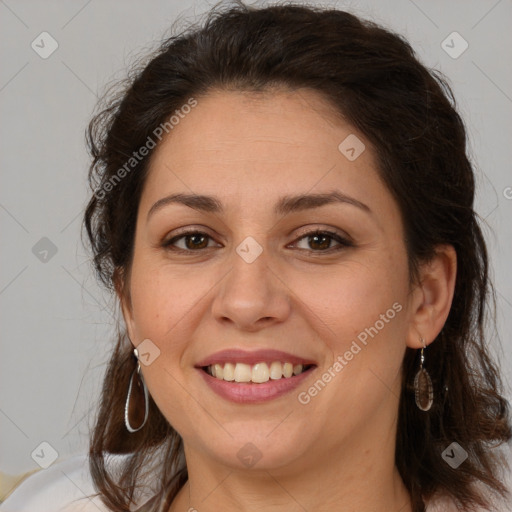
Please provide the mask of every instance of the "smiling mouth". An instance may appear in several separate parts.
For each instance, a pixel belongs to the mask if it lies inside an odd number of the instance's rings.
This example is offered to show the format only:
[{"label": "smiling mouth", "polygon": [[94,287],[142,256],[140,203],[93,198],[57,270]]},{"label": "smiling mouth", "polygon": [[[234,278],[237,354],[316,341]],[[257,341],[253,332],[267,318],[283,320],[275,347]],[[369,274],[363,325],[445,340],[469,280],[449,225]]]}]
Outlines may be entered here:
[{"label": "smiling mouth", "polygon": [[270,380],[282,380],[289,379],[301,374],[316,366],[313,364],[298,364],[294,365],[289,362],[272,361],[274,362],[260,362],[253,365],[242,363],[233,363],[229,362],[221,364],[214,364],[201,367],[208,375],[227,382],[260,384],[268,382]]}]

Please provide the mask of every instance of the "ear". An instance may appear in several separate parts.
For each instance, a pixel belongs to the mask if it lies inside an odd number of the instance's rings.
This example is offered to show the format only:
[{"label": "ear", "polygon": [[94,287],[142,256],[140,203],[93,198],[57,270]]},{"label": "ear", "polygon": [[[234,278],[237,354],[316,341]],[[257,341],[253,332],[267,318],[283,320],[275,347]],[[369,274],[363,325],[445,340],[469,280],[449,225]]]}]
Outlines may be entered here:
[{"label": "ear", "polygon": [[411,305],[411,321],[407,338],[407,346],[417,349],[423,347],[419,337],[424,338],[426,346],[432,342],[442,330],[450,311],[454,293],[457,267],[457,256],[453,245],[441,245],[436,247],[436,254],[431,260],[420,267],[420,276],[419,283],[413,291]]},{"label": "ear", "polygon": [[116,294],[120,303],[124,320],[129,338],[134,345],[134,335],[135,331],[134,326],[134,321],[132,311],[131,299],[129,291],[129,282],[125,278],[124,273],[122,269],[116,268],[114,272],[113,279]]}]

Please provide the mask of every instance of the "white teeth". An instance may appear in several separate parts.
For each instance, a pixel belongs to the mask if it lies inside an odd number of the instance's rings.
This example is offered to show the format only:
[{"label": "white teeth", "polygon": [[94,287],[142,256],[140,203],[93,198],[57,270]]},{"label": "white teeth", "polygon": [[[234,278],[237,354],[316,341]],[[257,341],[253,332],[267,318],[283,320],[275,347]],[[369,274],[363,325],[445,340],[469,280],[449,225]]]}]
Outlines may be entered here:
[{"label": "white teeth", "polygon": [[223,380],[228,381],[233,381],[235,380],[234,373],[235,368],[234,364],[230,363],[226,363],[224,366],[223,371]]},{"label": "white teeth", "polygon": [[265,363],[258,363],[252,367],[251,380],[255,383],[263,383],[269,381],[269,366]]},{"label": "white teeth", "polygon": [[251,382],[256,383],[264,383],[269,381],[269,379],[276,380],[283,378],[289,378],[295,375],[300,375],[304,370],[304,366],[301,364],[294,365],[289,362],[282,363],[279,361],[274,361],[270,363],[262,362],[252,365],[241,363],[230,363],[210,365],[207,370],[212,376],[218,379],[232,382],[245,383]]},{"label": "white teeth", "polygon": [[293,367],[292,363],[288,363],[288,362],[283,364],[283,376],[287,378],[291,377],[293,373]]},{"label": "white teeth", "polygon": [[213,376],[214,376],[220,379],[223,379],[224,375],[224,371],[223,366],[219,364],[215,364],[214,366],[213,364]]},{"label": "white teeth", "polygon": [[282,366],[280,362],[272,362],[270,366],[270,378],[274,380],[280,379],[282,376]]},{"label": "white teeth", "polygon": [[234,380],[237,382],[250,382],[252,374],[250,365],[242,363],[236,363],[234,374]]}]

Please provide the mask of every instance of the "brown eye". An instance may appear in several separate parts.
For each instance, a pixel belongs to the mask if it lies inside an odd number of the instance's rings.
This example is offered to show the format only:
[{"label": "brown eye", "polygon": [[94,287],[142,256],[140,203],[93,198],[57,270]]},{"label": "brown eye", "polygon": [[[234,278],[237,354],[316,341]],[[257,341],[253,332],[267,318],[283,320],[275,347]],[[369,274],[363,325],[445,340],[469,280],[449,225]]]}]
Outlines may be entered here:
[{"label": "brown eye", "polygon": [[[303,240],[308,240],[307,247],[299,249],[317,253],[329,253],[341,250],[347,247],[354,247],[353,243],[335,232],[315,230],[304,234],[298,238],[294,245]],[[180,234],[163,243],[161,247],[178,252],[195,252],[210,248],[209,241],[213,240],[207,233],[199,231],[189,231]],[[336,242],[338,246],[332,247],[332,241]],[[182,245],[177,245],[179,241]]]},{"label": "brown eye", "polygon": [[[203,232],[197,231],[190,231],[181,234],[163,243],[162,246],[169,249],[174,250],[189,252],[208,248],[208,240],[212,238],[207,234]],[[177,242],[182,240],[182,238],[184,242],[184,246],[174,246]]]},{"label": "brown eye", "polygon": [[[308,240],[307,247],[302,249],[314,252],[330,252],[340,250],[346,247],[352,247],[353,243],[342,237],[336,232],[315,230],[301,236],[297,241]],[[333,240],[338,243],[338,247],[331,247],[331,243]]]}]

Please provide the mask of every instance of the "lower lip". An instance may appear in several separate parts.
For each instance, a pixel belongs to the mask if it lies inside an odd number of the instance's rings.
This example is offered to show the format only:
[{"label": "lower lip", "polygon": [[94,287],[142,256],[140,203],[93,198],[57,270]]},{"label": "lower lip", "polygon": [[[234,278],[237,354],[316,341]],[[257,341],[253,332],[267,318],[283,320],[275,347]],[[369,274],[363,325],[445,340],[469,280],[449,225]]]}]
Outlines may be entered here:
[{"label": "lower lip", "polygon": [[259,403],[269,401],[275,399],[288,393],[295,389],[306,379],[316,367],[314,366],[299,375],[275,380],[270,380],[264,383],[244,383],[230,382],[215,378],[207,373],[203,369],[198,369],[205,381],[215,393],[224,398],[233,402],[240,403]]}]

